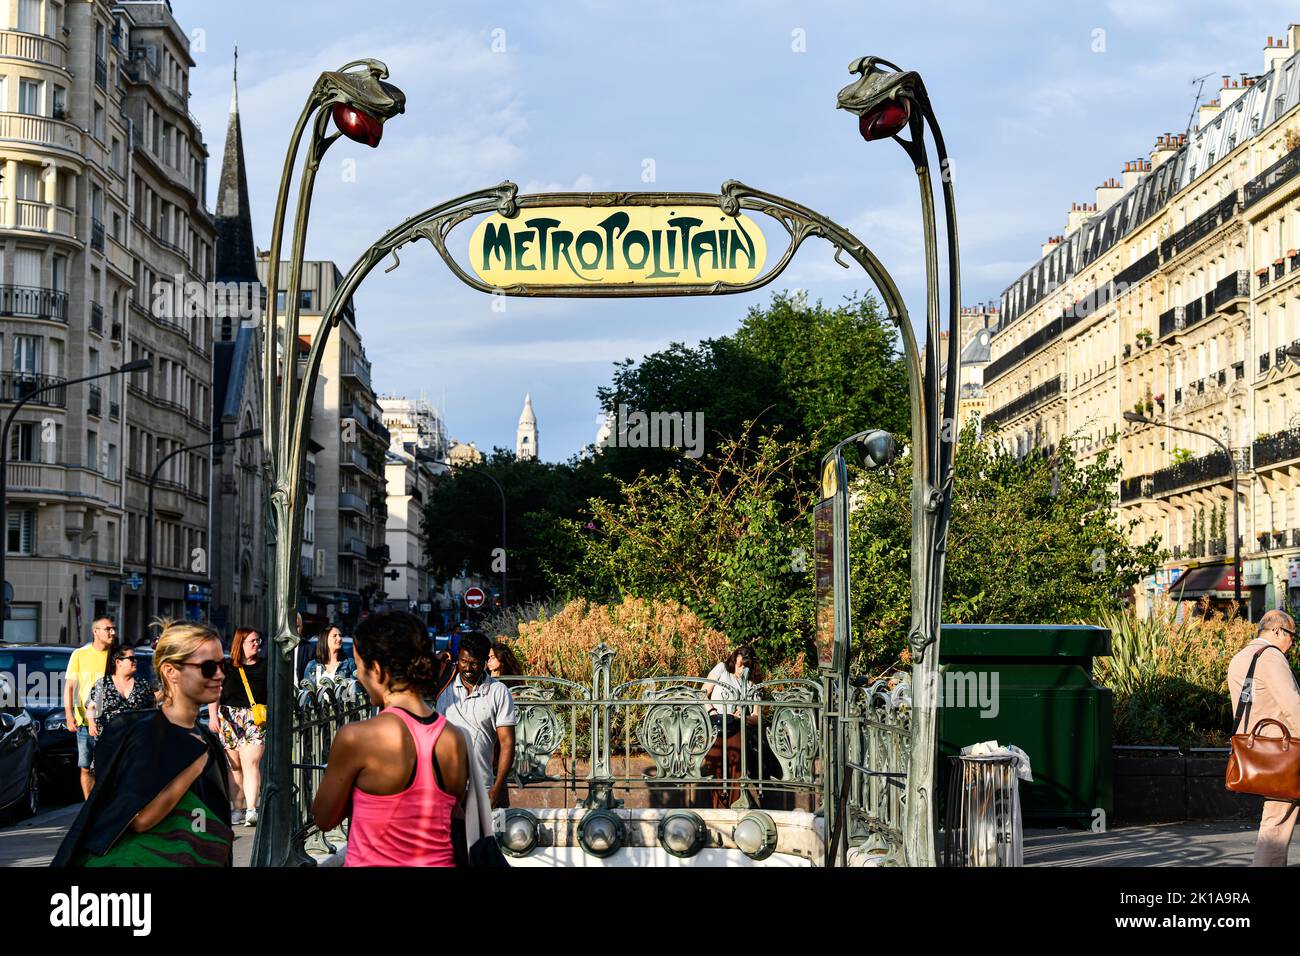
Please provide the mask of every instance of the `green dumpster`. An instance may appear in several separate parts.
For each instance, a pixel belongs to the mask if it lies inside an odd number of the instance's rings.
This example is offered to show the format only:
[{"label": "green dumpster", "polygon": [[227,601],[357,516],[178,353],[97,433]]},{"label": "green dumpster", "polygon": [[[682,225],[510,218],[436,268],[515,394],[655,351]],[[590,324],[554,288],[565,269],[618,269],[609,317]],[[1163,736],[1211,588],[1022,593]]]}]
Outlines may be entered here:
[{"label": "green dumpster", "polygon": [[1112,703],[1110,691],[1092,681],[1092,658],[1110,655],[1110,630],[1086,625],[972,625],[946,624],[942,626],[939,679],[937,686],[940,794],[946,794],[947,757],[959,753],[964,746],[988,740],[1019,746],[1030,758],[1033,782],[1020,784],[1022,811],[1027,822],[1071,821],[1104,825],[1113,812],[1112,741]]}]

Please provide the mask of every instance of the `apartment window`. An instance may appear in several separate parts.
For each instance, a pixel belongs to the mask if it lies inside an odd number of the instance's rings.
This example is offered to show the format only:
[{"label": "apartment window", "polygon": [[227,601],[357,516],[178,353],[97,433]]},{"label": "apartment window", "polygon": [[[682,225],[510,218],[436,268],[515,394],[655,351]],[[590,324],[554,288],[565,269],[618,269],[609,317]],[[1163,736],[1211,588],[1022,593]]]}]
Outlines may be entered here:
[{"label": "apartment window", "polygon": [[41,82],[25,79],[19,79],[19,112],[28,115],[41,115],[40,106]]},{"label": "apartment window", "polygon": [[111,141],[110,158],[110,164],[112,169],[121,172],[121,166],[122,154],[121,141],[114,136]]},{"label": "apartment window", "polygon": [[99,471],[99,458],[98,433],[94,431],[88,431],[86,438],[86,448],[85,467],[93,471]]},{"label": "apartment window", "polygon": [[276,310],[281,313],[285,311],[286,295],[285,290],[279,290],[276,294]]},{"label": "apartment window", "polygon": [[23,32],[37,34],[41,33],[40,24],[40,0],[19,0],[18,7],[18,19],[17,30]]},{"label": "apartment window", "polygon": [[66,88],[56,85],[53,87],[52,108],[52,116],[56,119],[65,119],[67,114],[66,105]]},{"label": "apartment window", "polygon": [[30,201],[41,201],[40,178],[40,167],[33,164],[19,163],[18,168],[17,190],[16,199]]},{"label": "apartment window", "polygon": [[29,422],[22,422],[13,424],[10,436],[8,455],[11,460],[31,462],[37,461],[40,435],[39,428],[39,423]]},{"label": "apartment window", "polygon": [[27,643],[34,644],[38,642],[39,634],[39,606],[13,604],[10,608],[10,617],[6,624],[5,631],[6,641],[17,643]]},{"label": "apartment window", "polygon": [[41,338],[37,336],[14,335],[14,342],[12,370],[17,373],[36,375],[40,373]]},{"label": "apartment window", "polygon": [[105,139],[105,113],[102,107],[96,104],[93,114],[93,135],[102,143]]},{"label": "apartment window", "polygon": [[314,290],[301,290],[299,294],[299,306],[300,310],[314,311]]},{"label": "apartment window", "polygon": [[7,515],[7,553],[21,555],[33,555],[35,551],[36,512],[31,509],[10,509]]},{"label": "apartment window", "polygon": [[118,446],[110,442],[107,447],[106,477],[111,480],[116,480],[118,476],[119,457]]},{"label": "apartment window", "polygon": [[67,264],[67,256],[56,255],[51,259],[52,273],[52,287],[55,291],[66,292]]}]

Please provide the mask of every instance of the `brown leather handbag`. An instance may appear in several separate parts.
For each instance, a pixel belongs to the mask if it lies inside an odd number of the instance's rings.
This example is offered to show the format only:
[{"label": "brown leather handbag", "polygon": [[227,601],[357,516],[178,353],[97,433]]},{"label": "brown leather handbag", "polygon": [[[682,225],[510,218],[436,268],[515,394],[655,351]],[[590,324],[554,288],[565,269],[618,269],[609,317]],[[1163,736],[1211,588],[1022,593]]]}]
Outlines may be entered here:
[{"label": "brown leather handbag", "polygon": [[[1234,733],[1231,739],[1231,752],[1226,769],[1225,786],[1230,791],[1262,796],[1270,799],[1291,801],[1300,800],[1300,738],[1291,738],[1287,727],[1277,719],[1265,718],[1258,721],[1249,733]],[[1234,723],[1234,731],[1248,724],[1253,695],[1253,683],[1256,664],[1265,647],[1255,654],[1243,684]],[[1261,729],[1270,724],[1281,730],[1281,736],[1265,736],[1260,733]]]}]

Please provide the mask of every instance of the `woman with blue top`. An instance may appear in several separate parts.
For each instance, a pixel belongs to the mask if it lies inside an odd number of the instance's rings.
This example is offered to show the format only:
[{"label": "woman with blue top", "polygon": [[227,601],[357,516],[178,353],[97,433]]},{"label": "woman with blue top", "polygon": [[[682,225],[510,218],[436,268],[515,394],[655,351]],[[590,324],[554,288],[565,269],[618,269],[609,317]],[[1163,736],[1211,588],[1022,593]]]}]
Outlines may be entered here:
[{"label": "woman with blue top", "polygon": [[322,679],[341,682],[355,679],[356,667],[354,660],[343,653],[341,629],[331,624],[318,639],[315,659],[308,663],[303,679],[318,685]]}]

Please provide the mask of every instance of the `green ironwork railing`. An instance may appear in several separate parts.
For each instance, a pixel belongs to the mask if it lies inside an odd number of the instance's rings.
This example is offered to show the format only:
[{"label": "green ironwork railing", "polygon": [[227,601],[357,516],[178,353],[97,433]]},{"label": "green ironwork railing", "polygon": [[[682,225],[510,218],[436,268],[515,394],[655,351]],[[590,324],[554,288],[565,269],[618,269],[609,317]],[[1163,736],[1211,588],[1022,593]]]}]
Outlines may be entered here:
[{"label": "green ironwork railing", "polygon": [[311,851],[330,853],[346,840],[346,820],[335,830],[323,834],[316,825],[310,808],[326,766],[330,748],[335,735],[346,723],[375,716],[376,711],[364,689],[355,680],[339,681],[323,679],[318,685],[304,680],[298,687],[294,701],[292,727],[292,852],[295,863],[314,866]]}]

